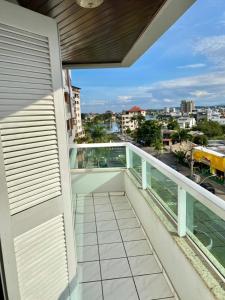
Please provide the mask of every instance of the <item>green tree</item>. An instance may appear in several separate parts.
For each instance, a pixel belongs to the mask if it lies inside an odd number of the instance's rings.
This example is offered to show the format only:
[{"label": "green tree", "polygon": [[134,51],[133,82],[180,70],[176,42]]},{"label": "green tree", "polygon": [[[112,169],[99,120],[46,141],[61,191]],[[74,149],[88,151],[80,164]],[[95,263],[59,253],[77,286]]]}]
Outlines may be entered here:
[{"label": "green tree", "polygon": [[221,128],[223,132],[224,135],[225,133],[225,125],[221,125]]},{"label": "green tree", "polygon": [[103,127],[99,125],[95,125],[91,127],[90,126],[89,131],[90,135],[94,143],[95,142],[106,142],[107,140],[107,133],[104,127]]},{"label": "green tree", "polygon": [[157,154],[158,157],[161,153],[162,155],[163,149],[163,143],[161,139],[157,139],[154,144],[153,147],[154,145],[154,150],[156,150]]},{"label": "green tree", "polygon": [[207,146],[208,144],[208,139],[206,135],[200,135],[193,137],[193,143],[203,146]]},{"label": "green tree", "polygon": [[198,130],[203,132],[207,137],[211,138],[216,136],[220,136],[223,135],[223,130],[221,125],[217,122],[211,121],[212,120],[206,121],[208,120],[202,120],[202,121],[198,123],[196,127],[197,129]]},{"label": "green tree", "polygon": [[181,142],[187,141],[192,139],[190,135],[187,130],[183,129],[181,129],[179,130],[172,135],[172,139],[175,141],[179,143],[183,143]]},{"label": "green tree", "polygon": [[136,136],[137,142],[141,143],[147,146],[152,146],[162,140],[161,133],[161,124],[158,123],[160,122],[153,120],[150,120],[143,122],[136,132]]},{"label": "green tree", "polygon": [[127,128],[126,130],[126,134],[128,134],[128,135],[132,133],[130,132],[132,132],[130,128]]},{"label": "green tree", "polygon": [[145,121],[145,117],[141,114],[137,114],[139,115],[134,115],[131,119],[131,121],[135,121],[137,124],[139,128],[141,124]]},{"label": "green tree", "polygon": [[168,125],[167,123],[167,128],[170,130],[178,130],[180,128],[178,123],[177,120],[171,117],[169,120]]}]

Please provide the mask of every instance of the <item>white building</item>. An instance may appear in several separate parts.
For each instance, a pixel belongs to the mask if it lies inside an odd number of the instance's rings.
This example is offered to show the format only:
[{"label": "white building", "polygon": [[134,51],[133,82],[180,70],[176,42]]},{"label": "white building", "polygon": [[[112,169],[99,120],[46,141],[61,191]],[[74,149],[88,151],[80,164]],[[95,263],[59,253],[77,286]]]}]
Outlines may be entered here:
[{"label": "white building", "polygon": [[132,131],[135,130],[138,126],[137,116],[141,116],[145,117],[146,115],[146,111],[137,106],[133,106],[130,110],[126,111],[122,114],[122,132],[126,132],[127,128],[128,129]]},{"label": "white building", "polygon": [[63,80],[64,96],[65,114],[66,122],[66,126],[67,130],[68,138],[69,143],[73,143],[75,136],[75,121],[74,123],[75,115],[73,102],[72,95],[71,76],[71,71],[69,70],[63,70]]},{"label": "white building", "polygon": [[225,125],[225,118],[223,117],[213,116],[209,119],[212,121],[217,122],[221,125]]},{"label": "white building", "polygon": [[181,118],[177,118],[179,119],[177,120],[180,127],[180,128],[185,129],[191,128],[196,125],[196,121],[195,118],[183,117],[179,117]]},{"label": "white building", "polygon": [[82,125],[81,114],[80,94],[80,88],[73,86],[72,87],[72,99],[74,112],[74,116],[75,132],[75,138],[78,137],[78,138],[84,136]]}]

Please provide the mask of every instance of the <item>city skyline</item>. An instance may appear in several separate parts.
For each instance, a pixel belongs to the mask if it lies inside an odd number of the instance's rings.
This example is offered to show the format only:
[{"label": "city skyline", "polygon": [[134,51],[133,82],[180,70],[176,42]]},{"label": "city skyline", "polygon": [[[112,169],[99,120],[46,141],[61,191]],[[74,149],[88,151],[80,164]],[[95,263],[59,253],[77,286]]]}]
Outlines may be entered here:
[{"label": "city skyline", "polygon": [[225,63],[225,3],[221,0],[214,1],[206,0],[207,1],[199,0],[132,66],[128,68],[117,69],[79,70],[72,70],[73,84],[78,85],[81,89],[81,108],[82,112],[103,112],[107,110],[118,112],[128,108],[134,105],[138,105],[146,109],[150,108],[154,109],[166,107],[166,106],[173,107],[179,106],[181,99],[191,99],[196,102],[196,106],[221,105],[225,104],[225,71],[223,70]]}]

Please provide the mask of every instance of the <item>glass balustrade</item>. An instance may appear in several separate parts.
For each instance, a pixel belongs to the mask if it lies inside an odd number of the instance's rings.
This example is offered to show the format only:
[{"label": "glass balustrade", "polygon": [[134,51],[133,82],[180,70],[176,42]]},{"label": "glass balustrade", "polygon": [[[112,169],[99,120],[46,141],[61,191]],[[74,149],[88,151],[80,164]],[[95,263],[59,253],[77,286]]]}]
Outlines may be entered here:
[{"label": "glass balustrade", "polygon": [[187,194],[187,225],[188,233],[193,240],[198,244],[201,249],[210,259],[223,274],[225,277],[225,221],[218,216],[195,198],[188,193]]},{"label": "glass balustrade", "polygon": [[[179,234],[179,222],[184,222],[185,231],[195,243],[221,273],[225,276],[225,213],[223,214],[224,218],[218,215],[218,206],[224,213],[225,207],[221,202],[222,200],[206,191],[193,182],[174,170],[158,161],[150,155],[136,147],[128,143],[124,143],[124,146],[114,144],[113,148],[111,145],[104,146],[104,145],[96,147],[81,145],[74,147],[70,150],[70,164],[72,169],[110,168],[128,168],[131,172],[141,183],[145,182],[147,188],[164,207],[177,223]],[[211,197],[217,209],[212,210],[210,205]],[[193,197],[196,193],[195,189],[199,189],[197,193],[201,196],[201,202],[197,196]],[[179,188],[182,188],[182,199],[179,199],[180,195],[178,192]],[[180,212],[179,209],[183,205],[185,209]],[[183,204],[180,206],[181,200]]]},{"label": "glass balustrade", "polygon": [[112,168],[119,167],[121,168],[126,167],[126,151],[125,147],[96,147],[98,148],[92,147],[94,148],[77,148],[79,149],[74,148],[72,149],[72,153],[70,155],[70,162],[71,168],[78,169],[104,168]]},{"label": "glass balustrade", "polygon": [[137,155],[137,154],[132,151],[129,151],[130,159],[130,168],[131,170],[138,179],[141,179],[142,175],[142,161],[141,157]]},{"label": "glass balustrade", "polygon": [[160,171],[147,162],[147,185],[149,189],[153,191],[156,196],[158,196],[159,199],[170,212],[173,216],[177,216],[177,211],[178,191],[178,187],[176,183],[175,183],[169,178],[160,172]]}]

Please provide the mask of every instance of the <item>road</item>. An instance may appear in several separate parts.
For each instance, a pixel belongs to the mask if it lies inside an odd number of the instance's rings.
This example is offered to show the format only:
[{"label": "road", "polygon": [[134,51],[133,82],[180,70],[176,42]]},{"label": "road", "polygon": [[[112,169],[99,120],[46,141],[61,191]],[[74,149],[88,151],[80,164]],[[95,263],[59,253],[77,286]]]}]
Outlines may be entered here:
[{"label": "road", "polygon": [[[157,155],[157,154],[153,147],[142,147],[139,145],[134,143],[132,139],[128,136],[123,134],[118,134],[119,139],[122,141],[128,141],[138,146],[143,150],[148,153],[156,157],[160,160],[185,176],[190,176],[190,168],[189,168],[178,163],[176,158],[173,153],[169,152],[165,152],[159,155]],[[215,195],[216,195],[224,200],[225,200],[225,186],[223,186],[215,182],[209,178],[204,182],[207,182],[211,184],[215,189]],[[202,181],[205,177],[201,175]]]},{"label": "road", "polygon": [[[157,157],[157,158],[166,164],[173,168],[177,171],[186,176],[190,176],[190,168],[189,168],[178,163],[175,156],[174,157],[173,153],[166,152],[158,156]],[[210,183],[215,189],[215,193],[216,195],[224,200],[225,200],[225,187],[215,182],[209,178],[204,181]],[[154,154],[152,149],[150,147],[146,147],[141,149],[151,154]],[[205,177],[201,175],[202,181]]]}]

